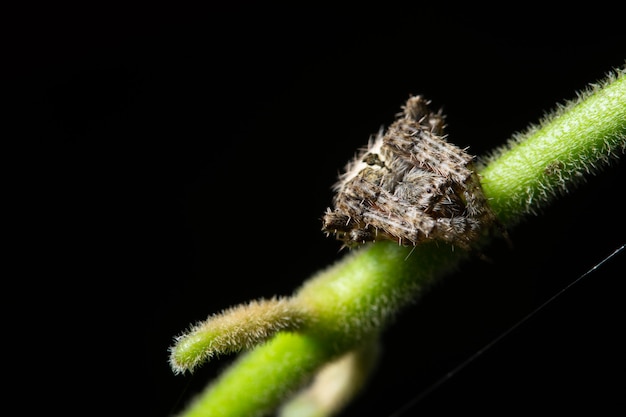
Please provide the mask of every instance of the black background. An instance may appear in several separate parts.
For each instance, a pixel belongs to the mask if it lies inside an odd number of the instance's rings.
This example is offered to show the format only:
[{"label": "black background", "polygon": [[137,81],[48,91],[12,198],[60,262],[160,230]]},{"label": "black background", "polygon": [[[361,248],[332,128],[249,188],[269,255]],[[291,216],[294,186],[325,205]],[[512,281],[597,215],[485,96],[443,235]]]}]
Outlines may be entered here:
[{"label": "black background", "polygon": [[[121,415],[134,408],[141,415],[168,417],[177,412],[233,359],[228,357],[209,363],[192,376],[174,376],[168,366],[168,349],[175,335],[214,312],[252,299],[290,294],[314,273],[340,258],[339,243],[322,235],[320,218],[330,202],[337,173],[382,125],[388,125],[409,94],[423,94],[447,114],[449,140],[481,156],[540,118],[544,113],[624,63],[626,39],[610,10],[575,10],[560,16],[545,16],[545,10],[498,10],[465,6],[383,5],[346,7],[313,5],[295,7],[234,2],[229,6],[58,6],[26,11],[9,40],[14,57],[7,63],[28,117],[22,126],[25,162],[13,175],[30,183],[21,190],[31,202],[22,207],[37,237],[29,262],[47,271],[35,290],[52,304],[45,310],[54,320],[53,377],[63,376],[67,402],[82,402],[97,411],[111,406]],[[415,397],[623,244],[624,162],[599,174],[511,232],[513,251],[498,242],[486,249],[493,262],[471,261],[415,305],[407,308],[384,334],[382,362],[366,389],[341,416],[427,416],[461,412],[508,416],[518,412],[622,409],[624,405],[623,253],[598,268],[418,403],[409,405]]]}]

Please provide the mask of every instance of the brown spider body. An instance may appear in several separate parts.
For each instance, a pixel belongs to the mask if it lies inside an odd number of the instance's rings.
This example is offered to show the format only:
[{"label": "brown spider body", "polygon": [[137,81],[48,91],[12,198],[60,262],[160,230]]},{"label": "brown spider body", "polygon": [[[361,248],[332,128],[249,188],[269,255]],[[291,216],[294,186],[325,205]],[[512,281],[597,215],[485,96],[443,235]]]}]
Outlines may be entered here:
[{"label": "brown spider body", "polygon": [[447,142],[444,137],[444,118],[440,112],[436,113],[429,110],[428,103],[419,95],[408,99],[403,111],[384,133],[379,133],[366,149],[350,163],[335,185],[334,208],[328,209],[323,219],[323,230],[328,234],[333,234],[348,247],[377,240],[393,240],[402,245],[416,245],[421,242],[432,240],[440,240],[466,249],[481,236],[482,231],[495,222],[495,217],[488,205],[473,165],[474,157],[461,148]]}]

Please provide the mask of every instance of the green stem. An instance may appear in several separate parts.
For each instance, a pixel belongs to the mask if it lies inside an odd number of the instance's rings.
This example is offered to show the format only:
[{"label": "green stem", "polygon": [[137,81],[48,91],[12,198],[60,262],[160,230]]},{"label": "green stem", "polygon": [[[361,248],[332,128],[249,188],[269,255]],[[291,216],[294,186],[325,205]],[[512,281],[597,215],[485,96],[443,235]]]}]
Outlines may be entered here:
[{"label": "green stem", "polygon": [[316,319],[307,332],[327,341],[342,350],[348,349],[382,328],[390,321],[401,307],[416,300],[440,276],[454,267],[467,253],[460,250],[453,251],[451,246],[438,243],[426,243],[414,248],[401,246],[391,241],[382,241],[365,247],[354,252],[332,267],[315,275],[303,285],[296,295],[296,300]]},{"label": "green stem", "polygon": [[[306,324],[296,333],[280,332],[266,343],[255,348],[240,358],[212,384],[182,413],[183,417],[217,416],[250,417],[265,415],[277,407],[289,393],[301,386],[320,367],[376,335],[398,311],[421,295],[432,283],[458,265],[467,254],[459,250],[453,251],[449,245],[430,243],[407,249],[389,241],[364,246],[307,281],[294,296],[293,301],[308,313]],[[526,214],[535,212],[553,197],[577,184],[584,176],[606,166],[626,150],[626,72],[622,69],[616,74],[611,74],[604,84],[582,94],[578,103],[570,103],[511,144],[493,154],[481,172],[485,192],[504,227],[510,227]]]},{"label": "green stem", "polygon": [[307,381],[313,371],[370,338],[397,313],[400,307],[416,300],[417,296],[447,270],[455,266],[467,253],[460,251],[452,251],[450,246],[430,243],[411,249],[388,241],[370,245],[352,253],[327,270],[323,271],[305,283],[296,295],[295,301],[311,312],[315,319],[301,333],[278,333],[274,338],[243,356],[211,386],[194,401],[181,417],[200,417],[213,416],[246,417],[262,416],[279,405],[287,394]]},{"label": "green stem", "polygon": [[605,166],[624,152],[626,132],[626,77],[622,71],[619,77],[611,77],[602,88],[586,92],[580,101],[573,101],[562,107],[538,126],[533,126],[523,135],[518,136],[510,148],[506,147],[493,153],[488,164],[481,172],[483,189],[500,221],[511,227],[527,214],[535,214],[560,193],[568,192],[596,170]]},{"label": "green stem", "polygon": [[326,362],[331,356],[326,344],[304,334],[281,332],[266,344],[259,346],[243,356],[225,372],[220,377],[214,384],[208,386],[204,393],[195,399],[182,415],[186,417],[253,417],[266,415],[268,411],[277,408],[284,398],[295,389],[303,384],[315,370]]}]

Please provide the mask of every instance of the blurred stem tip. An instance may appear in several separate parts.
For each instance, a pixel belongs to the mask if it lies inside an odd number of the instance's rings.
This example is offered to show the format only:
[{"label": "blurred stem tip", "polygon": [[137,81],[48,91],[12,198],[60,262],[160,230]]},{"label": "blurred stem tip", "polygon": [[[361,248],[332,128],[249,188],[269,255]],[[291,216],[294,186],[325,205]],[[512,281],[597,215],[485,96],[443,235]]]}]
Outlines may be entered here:
[{"label": "blurred stem tip", "polygon": [[[279,409],[281,417],[325,417],[335,415],[363,386],[377,358],[377,335],[402,308],[418,299],[431,284],[457,266],[469,253],[443,244],[426,243],[410,248],[388,241],[370,244],[354,250],[330,267],[315,274],[292,296],[255,301],[229,309],[193,326],[175,339],[175,344],[170,349],[170,364],[175,374],[190,371],[216,355],[245,351],[228,369],[189,404],[179,417],[260,417]],[[509,229],[525,216],[535,214],[561,194],[572,190],[587,177],[607,167],[625,153],[626,145],[626,70],[622,68],[608,73],[603,81],[591,85],[573,100],[557,107],[552,113],[479,161],[479,172],[483,189],[501,223]]]}]

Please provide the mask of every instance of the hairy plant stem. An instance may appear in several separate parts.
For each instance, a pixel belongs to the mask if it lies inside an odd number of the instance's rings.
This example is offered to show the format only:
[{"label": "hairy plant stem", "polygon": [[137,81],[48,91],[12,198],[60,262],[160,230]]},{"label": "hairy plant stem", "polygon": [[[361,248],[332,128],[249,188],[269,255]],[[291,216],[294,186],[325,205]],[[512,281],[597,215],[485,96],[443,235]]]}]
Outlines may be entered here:
[{"label": "hairy plant stem", "polygon": [[583,93],[579,101],[572,101],[558,108],[538,125],[530,126],[527,131],[514,137],[509,144],[495,150],[486,161],[486,165],[481,171],[483,189],[500,221],[510,227],[519,221],[524,215],[537,213],[554,198],[563,193],[570,192],[590,175],[617,159],[625,151],[626,121],[626,79],[623,68],[621,73],[610,77],[607,83]]},{"label": "hairy plant stem", "polygon": [[[444,244],[430,243],[411,248],[403,247],[391,242],[378,242],[353,251],[335,264],[311,277],[292,297],[292,301],[306,312],[305,324],[296,332],[279,332],[272,338],[243,355],[184,410],[180,417],[230,416],[252,417],[266,415],[280,405],[288,395],[308,381],[319,368],[374,338],[403,307],[419,298],[433,283],[458,265],[469,254]],[[581,94],[577,101],[569,103],[521,136],[514,138],[508,146],[497,150],[486,160],[480,171],[484,191],[500,221],[506,227],[511,227],[525,215],[534,213],[560,193],[570,190],[588,175],[604,167],[622,155],[626,147],[626,72],[622,68],[602,83]]]}]

